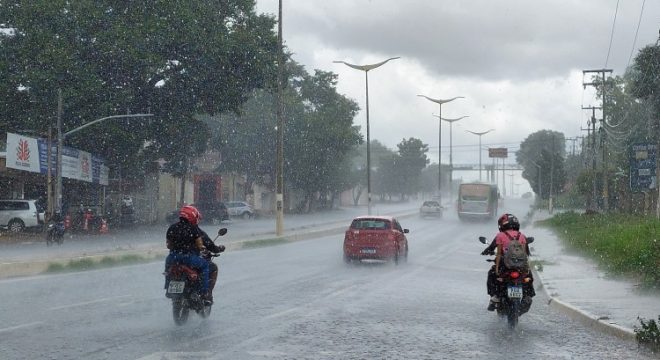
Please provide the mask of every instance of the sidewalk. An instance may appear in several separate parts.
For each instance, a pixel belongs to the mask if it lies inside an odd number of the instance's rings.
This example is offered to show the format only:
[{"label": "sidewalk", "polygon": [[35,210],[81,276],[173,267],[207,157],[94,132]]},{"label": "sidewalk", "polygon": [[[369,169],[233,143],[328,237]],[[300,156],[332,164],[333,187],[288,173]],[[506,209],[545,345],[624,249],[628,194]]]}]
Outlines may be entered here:
[{"label": "sidewalk", "polygon": [[[525,228],[525,233],[535,237],[535,242],[531,245],[533,260],[542,264],[542,270],[537,272],[545,291],[552,298],[550,305],[584,322],[621,337],[634,339],[633,328],[639,325],[638,317],[646,319],[656,319],[660,313],[660,291],[641,290],[632,279],[616,278],[601,270],[593,260],[574,254],[564,247],[561,241],[550,229],[538,227]],[[536,221],[548,216],[546,211],[534,217]]]}]

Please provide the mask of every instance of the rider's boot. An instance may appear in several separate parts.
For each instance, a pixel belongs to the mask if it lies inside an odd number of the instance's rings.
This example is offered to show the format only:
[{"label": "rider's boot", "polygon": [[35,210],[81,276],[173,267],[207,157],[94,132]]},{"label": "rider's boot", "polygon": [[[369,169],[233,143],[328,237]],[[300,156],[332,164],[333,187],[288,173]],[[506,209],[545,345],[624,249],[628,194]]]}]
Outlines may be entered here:
[{"label": "rider's boot", "polygon": [[499,299],[496,295],[493,295],[490,299],[489,306],[488,304],[487,310],[489,311],[493,311],[496,309],[497,305],[497,302],[498,304],[500,300]]}]

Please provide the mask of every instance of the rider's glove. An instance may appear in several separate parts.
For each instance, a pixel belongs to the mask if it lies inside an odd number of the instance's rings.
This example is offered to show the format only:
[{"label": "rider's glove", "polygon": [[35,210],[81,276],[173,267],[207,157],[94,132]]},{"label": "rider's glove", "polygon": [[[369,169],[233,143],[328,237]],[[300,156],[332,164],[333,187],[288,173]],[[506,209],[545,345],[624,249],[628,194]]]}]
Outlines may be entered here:
[{"label": "rider's glove", "polygon": [[494,255],[494,251],[489,248],[486,248],[485,250],[481,252],[481,255]]},{"label": "rider's glove", "polygon": [[223,245],[219,245],[218,248],[219,248],[219,252],[224,252],[225,250],[225,246]]}]

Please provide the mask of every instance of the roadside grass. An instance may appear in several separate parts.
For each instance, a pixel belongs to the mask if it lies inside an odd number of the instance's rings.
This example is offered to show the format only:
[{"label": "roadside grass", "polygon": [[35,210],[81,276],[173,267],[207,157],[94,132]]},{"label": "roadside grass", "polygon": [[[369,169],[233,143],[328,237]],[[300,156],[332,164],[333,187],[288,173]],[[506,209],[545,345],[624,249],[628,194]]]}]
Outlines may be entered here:
[{"label": "roadside grass", "polygon": [[162,256],[147,256],[132,254],[128,254],[116,257],[105,256],[99,260],[95,260],[91,258],[74,259],[64,263],[50,263],[44,273],[73,272],[118,266],[137,264],[162,259]]},{"label": "roadside grass", "polygon": [[251,248],[255,248],[274,245],[283,244],[288,242],[286,238],[280,237],[278,238],[272,238],[255,240],[247,241],[243,242],[241,247],[244,249]]},{"label": "roadside grass", "polygon": [[606,269],[615,274],[628,275],[640,278],[643,288],[660,288],[660,221],[652,218],[621,214],[580,214],[573,212],[565,212],[537,223],[554,229],[562,240],[572,248],[584,253],[593,258]]}]

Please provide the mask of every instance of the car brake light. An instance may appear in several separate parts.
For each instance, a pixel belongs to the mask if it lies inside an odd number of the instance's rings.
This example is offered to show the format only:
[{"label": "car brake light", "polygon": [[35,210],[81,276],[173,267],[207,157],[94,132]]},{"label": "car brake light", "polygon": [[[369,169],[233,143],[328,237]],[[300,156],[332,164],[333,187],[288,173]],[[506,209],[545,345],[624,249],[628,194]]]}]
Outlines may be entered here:
[{"label": "car brake light", "polygon": [[520,275],[520,273],[516,271],[512,271],[510,274],[510,277],[513,279],[517,279]]}]

